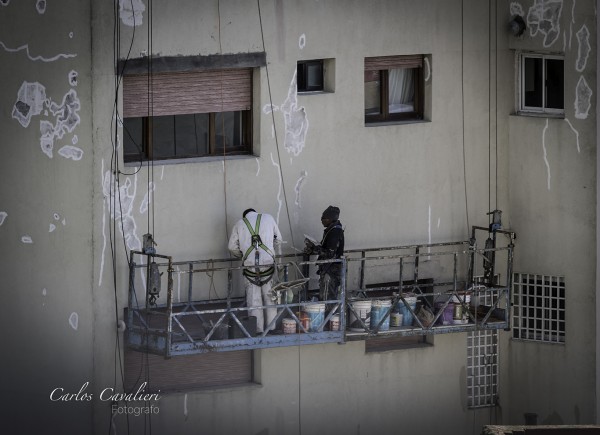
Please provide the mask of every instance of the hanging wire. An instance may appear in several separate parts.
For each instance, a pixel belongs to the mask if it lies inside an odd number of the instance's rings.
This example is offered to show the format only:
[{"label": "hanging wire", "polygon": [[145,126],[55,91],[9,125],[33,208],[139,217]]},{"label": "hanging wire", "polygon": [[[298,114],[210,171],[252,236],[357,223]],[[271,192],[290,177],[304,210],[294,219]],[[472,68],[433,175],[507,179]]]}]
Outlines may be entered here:
[{"label": "hanging wire", "polygon": [[[221,28],[221,21],[220,0],[217,1],[218,23],[218,44],[219,42],[220,80],[221,124],[221,132],[223,151],[223,179],[224,201],[225,227],[225,234],[226,242],[228,239],[228,231],[227,200],[227,184],[226,161],[226,148],[224,120],[223,109],[223,67],[222,63],[223,61],[222,57],[223,53],[222,49]],[[217,144],[217,136],[215,131],[214,136],[214,145],[216,150]],[[217,130],[216,120],[215,118],[214,126]],[[212,116],[216,118],[216,114]]]},{"label": "hanging wire", "polygon": [[469,235],[470,228],[468,203],[467,182],[466,157],[465,144],[465,115],[464,76],[464,0],[461,0],[461,99],[462,121],[462,142],[463,164],[464,193],[465,195],[465,211],[466,217],[467,235]]},{"label": "hanging wire", "polygon": [[[284,179],[282,169],[281,159],[274,115],[272,95],[269,75],[268,62],[265,62],[265,68],[269,98],[269,102],[271,109],[272,127],[273,125],[279,169],[279,175],[281,180],[288,223],[290,230],[290,234],[293,248],[295,249],[295,245],[294,238],[286,192]],[[257,0],[257,4],[259,19],[263,51],[266,53],[264,34],[260,4],[260,0]]]},{"label": "hanging wire", "polygon": [[[491,115],[491,104],[492,100],[491,95],[492,90],[491,85],[491,78],[492,70],[491,65],[492,61],[491,50],[491,35],[492,29],[491,22],[492,18],[491,13],[492,4],[491,0],[488,4],[488,212],[492,212],[491,205],[491,179],[492,181],[491,172],[491,126],[492,122]],[[488,224],[492,224],[492,214],[488,214]]]}]

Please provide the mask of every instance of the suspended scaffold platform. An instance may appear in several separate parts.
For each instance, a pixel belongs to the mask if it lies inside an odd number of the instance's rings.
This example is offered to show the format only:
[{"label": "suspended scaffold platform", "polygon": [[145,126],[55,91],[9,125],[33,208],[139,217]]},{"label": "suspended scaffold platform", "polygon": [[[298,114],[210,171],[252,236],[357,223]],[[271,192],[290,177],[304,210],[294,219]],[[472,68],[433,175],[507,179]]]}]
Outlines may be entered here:
[{"label": "suspended scaffold platform", "polygon": [[[267,307],[277,309],[277,314],[265,330],[274,331],[257,334],[255,317],[249,317],[244,295],[243,268],[238,259],[215,259],[173,262],[171,256],[133,251],[130,255],[129,303],[126,312],[127,346],[135,350],[162,355],[167,357],[216,351],[228,351],[317,344],[390,337],[451,333],[491,329],[510,329],[512,270],[515,232],[473,226],[472,238],[468,241],[389,247],[354,249],[346,251],[343,259],[318,261],[302,254],[276,256],[277,272],[273,284],[273,304]],[[319,301],[317,267],[328,262],[342,263],[342,277],[339,299]],[[476,236],[484,233],[485,241],[478,241]]]}]

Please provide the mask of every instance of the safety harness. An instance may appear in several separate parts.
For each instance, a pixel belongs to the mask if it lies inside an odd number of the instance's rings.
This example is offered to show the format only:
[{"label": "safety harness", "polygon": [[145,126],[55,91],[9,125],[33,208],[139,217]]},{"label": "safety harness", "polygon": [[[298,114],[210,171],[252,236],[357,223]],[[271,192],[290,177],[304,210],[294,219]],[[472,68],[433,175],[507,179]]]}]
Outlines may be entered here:
[{"label": "safety harness", "polygon": [[259,261],[260,257],[259,252],[259,248],[272,257],[274,262],[274,255],[268,247],[261,240],[259,233],[261,218],[261,214],[258,214],[255,225],[255,228],[253,228],[247,218],[244,217],[243,220],[251,235],[251,244],[245,253],[242,260],[242,265],[250,255],[252,251],[255,251],[255,265],[253,269],[249,268],[243,268],[243,274],[253,285],[261,286],[267,283],[272,277],[274,273],[274,269],[273,265],[265,265],[261,266]]}]

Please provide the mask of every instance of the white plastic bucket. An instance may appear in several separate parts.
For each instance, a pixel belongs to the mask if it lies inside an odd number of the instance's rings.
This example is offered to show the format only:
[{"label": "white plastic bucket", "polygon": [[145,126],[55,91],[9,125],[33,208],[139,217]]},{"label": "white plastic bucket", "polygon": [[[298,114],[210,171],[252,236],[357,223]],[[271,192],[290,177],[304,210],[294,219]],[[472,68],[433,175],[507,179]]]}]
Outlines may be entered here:
[{"label": "white plastic bucket", "polygon": [[304,308],[305,313],[308,315],[309,321],[309,325],[308,332],[317,332],[324,322],[325,306],[324,302],[323,304],[319,303],[320,304],[305,305]]},{"label": "white plastic bucket", "polygon": [[454,303],[453,320],[453,324],[463,324],[468,323],[469,319],[468,315],[466,312],[465,307],[462,306],[461,301],[468,305],[469,305],[471,297],[471,293],[459,293],[459,298],[455,295],[452,296],[452,302]]},{"label": "white plastic bucket", "polygon": [[349,302],[350,306],[356,311],[356,315],[351,309],[349,316],[349,329],[352,331],[365,331],[358,319],[360,318],[365,324],[368,329],[370,325],[371,301],[369,300],[357,300]]},{"label": "white plastic bucket", "polygon": [[330,325],[330,331],[339,331],[340,325],[340,318],[339,314],[336,314],[331,317],[329,325]]},{"label": "white plastic bucket", "polygon": [[[391,308],[391,300],[373,300],[371,310],[371,320],[370,324],[374,331],[377,327],[383,318],[387,315]],[[379,327],[379,331],[389,330],[390,322],[390,316],[388,316]]]},{"label": "white plastic bucket", "polygon": [[284,318],[282,321],[282,329],[284,334],[292,334],[296,333],[296,323],[294,319],[292,318]]},{"label": "white plastic bucket", "polygon": [[[405,304],[402,300],[398,300],[397,307],[399,313],[403,315],[403,319],[402,324],[404,326],[408,326],[412,325],[414,316],[413,314]],[[413,293],[406,293],[403,295],[407,304],[409,305],[413,312],[416,310],[417,298]]]}]

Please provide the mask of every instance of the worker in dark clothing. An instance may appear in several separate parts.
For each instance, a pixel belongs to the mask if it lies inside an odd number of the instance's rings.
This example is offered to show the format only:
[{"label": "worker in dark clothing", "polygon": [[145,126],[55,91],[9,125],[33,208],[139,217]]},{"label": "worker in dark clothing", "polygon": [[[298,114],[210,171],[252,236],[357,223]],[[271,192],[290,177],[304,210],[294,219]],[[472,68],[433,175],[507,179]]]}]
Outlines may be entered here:
[{"label": "worker in dark clothing", "polygon": [[[344,231],[341,223],[339,220],[340,209],[334,206],[330,206],[322,213],[321,222],[325,228],[322,240],[318,246],[306,240],[306,245],[305,252],[309,254],[314,253],[318,254],[317,260],[339,259],[343,256],[344,248]],[[331,263],[321,264],[317,273],[320,275],[319,283],[320,289],[320,297],[321,301],[338,299],[341,281],[342,263]]]}]

